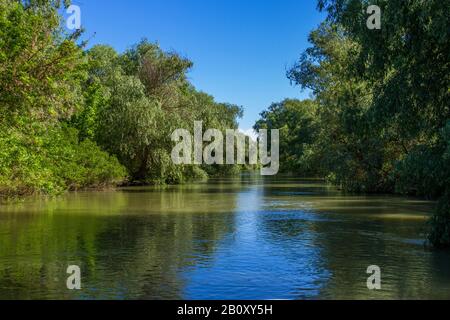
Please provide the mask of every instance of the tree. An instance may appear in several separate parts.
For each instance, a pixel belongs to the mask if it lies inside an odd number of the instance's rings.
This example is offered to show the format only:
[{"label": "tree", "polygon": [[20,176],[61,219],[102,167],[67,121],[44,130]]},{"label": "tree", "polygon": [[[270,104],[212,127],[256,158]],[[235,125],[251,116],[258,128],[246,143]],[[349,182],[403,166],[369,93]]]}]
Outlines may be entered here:
[{"label": "tree", "polygon": [[174,145],[170,138],[173,131],[180,128],[192,130],[194,121],[202,120],[208,128],[216,128],[220,130],[237,127],[236,118],[242,114],[241,108],[228,104],[217,104],[211,96],[197,91],[187,80],[186,73],[192,65],[190,61],[172,52],[165,52],[156,45],[144,40],[121,55],[117,54],[111,47],[95,46],[88,53],[90,81],[87,87],[86,113],[74,120],[78,129],[87,136],[94,134],[96,140],[104,149],[117,156],[127,168],[132,179],[144,183],[178,183],[192,178],[205,177],[205,171],[218,173],[222,170],[211,170],[206,166],[175,166],[170,159],[171,151]]},{"label": "tree", "polygon": [[296,84],[312,90],[319,105],[322,132],[318,135],[318,152],[324,156],[324,162],[333,180],[344,188],[352,190],[378,192],[394,191],[440,199],[437,214],[433,219],[429,239],[436,246],[449,246],[450,213],[448,209],[448,137],[446,133],[450,117],[449,98],[450,79],[448,15],[450,3],[434,0],[391,1],[381,0],[376,3],[382,8],[381,30],[367,29],[365,9],[370,2],[357,0],[319,0],[319,9],[329,12],[326,21],[316,30],[311,33],[310,40],[313,46],[305,51],[298,62],[288,73],[288,77]]},{"label": "tree", "polygon": [[64,191],[90,187],[102,187],[119,183],[125,179],[126,172],[116,159],[103,151],[91,140],[79,141],[77,131],[66,124],[70,116],[83,109],[84,103],[82,88],[87,76],[85,60],[81,47],[76,43],[80,33],[67,34],[60,28],[61,20],[58,12],[62,5],[57,1],[25,1],[1,0],[0,5],[0,191],[0,196],[11,196],[40,193],[52,194]]},{"label": "tree", "polygon": [[13,121],[19,115],[28,115],[40,120],[53,120],[68,117],[81,107],[81,84],[80,80],[85,78],[84,63],[82,50],[75,42],[79,36],[79,32],[67,35],[60,30],[61,20],[58,13],[59,5],[56,1],[23,1],[2,0],[0,6],[0,122]]},{"label": "tree", "polygon": [[314,101],[308,100],[303,101],[287,99],[279,103],[275,103],[270,106],[268,110],[261,113],[261,118],[254,126],[254,130],[269,129],[280,129],[280,148],[281,152],[280,157],[281,171],[306,176],[317,175],[320,171],[320,167],[317,163],[315,148],[314,145],[316,141],[318,132],[317,111],[317,106]]}]

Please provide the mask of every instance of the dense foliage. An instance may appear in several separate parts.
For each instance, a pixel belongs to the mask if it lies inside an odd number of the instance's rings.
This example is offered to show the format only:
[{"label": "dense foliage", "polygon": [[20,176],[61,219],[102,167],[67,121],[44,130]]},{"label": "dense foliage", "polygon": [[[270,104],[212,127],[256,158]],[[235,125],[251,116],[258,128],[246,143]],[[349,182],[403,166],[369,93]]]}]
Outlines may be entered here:
[{"label": "dense foliage", "polygon": [[[236,119],[242,115],[242,108],[233,105],[215,102],[212,97],[195,89],[186,78],[193,62],[173,52],[164,52],[158,45],[144,40],[122,54],[107,46],[96,46],[87,51],[80,39],[81,31],[69,33],[63,29],[59,10],[70,1],[44,0],[0,0],[0,195],[11,196],[38,193],[53,193],[92,187],[106,187],[125,182],[154,183],[179,183],[213,174],[228,174],[238,172],[240,166],[196,165],[175,166],[170,158],[172,148],[171,133],[178,128],[193,130],[194,121],[203,121],[204,128],[228,129],[237,127]],[[435,0],[376,0],[318,0],[319,9],[328,12],[327,18],[310,36],[311,45],[288,72],[288,78],[295,84],[312,91],[314,100],[286,100],[272,105],[255,125],[255,129],[281,129],[281,170],[304,175],[323,176],[346,190],[358,192],[395,192],[438,200],[437,211],[431,221],[429,240],[436,246],[450,246],[450,59],[449,22],[450,2]],[[381,30],[370,30],[366,25],[368,4],[377,4],[382,8]]]},{"label": "dense foliage", "polygon": [[209,173],[224,174],[237,171],[240,167],[232,166],[221,168],[209,166],[174,166],[170,158],[170,153],[173,146],[170,133],[177,128],[192,128],[195,120],[203,121],[205,128],[213,127],[224,130],[237,127],[236,119],[242,115],[241,108],[233,105],[216,103],[210,95],[196,91],[187,79],[186,74],[192,66],[192,62],[174,53],[162,51],[157,45],[144,40],[121,55],[108,46],[97,46],[87,51],[80,40],[81,32],[68,33],[63,27],[60,11],[70,1],[38,0],[19,1],[15,0],[0,0],[0,196],[12,196],[39,193],[51,194],[84,188],[113,186],[125,182],[156,183],[177,183],[190,179],[204,177]]},{"label": "dense foliage", "polygon": [[76,44],[79,34],[65,34],[60,28],[60,17],[57,10],[59,6],[58,2],[42,1],[11,1],[1,0],[0,6],[0,194],[14,196],[39,192],[54,193],[88,187],[101,187],[120,182],[126,175],[125,171],[118,161],[104,152],[92,140],[80,141],[76,130],[66,125],[65,121],[83,107],[82,89],[87,77],[84,54],[81,48]]},{"label": "dense foliage", "polygon": [[95,140],[107,151],[117,156],[120,161],[127,169],[133,181],[157,183],[177,183],[187,179],[202,177],[206,175],[205,168],[190,166],[177,166],[173,164],[170,157],[173,146],[170,135],[175,129],[182,128],[193,130],[194,121],[202,120],[205,128],[227,129],[237,127],[236,119],[243,111],[237,106],[216,103],[212,97],[204,93],[196,91],[186,79],[186,73],[193,64],[175,53],[165,53],[156,45],[145,40],[119,56],[112,47],[96,46],[87,52],[89,79],[85,92],[86,108],[72,119],[72,123],[80,130],[82,137],[87,137]]},{"label": "dense foliage", "polygon": [[294,172],[299,175],[306,176],[314,176],[320,174],[320,170],[316,163],[317,159],[315,157],[317,153],[313,149],[313,144],[316,140],[320,128],[316,118],[317,106],[314,101],[307,100],[303,101],[287,99],[279,103],[272,104],[269,109],[261,114],[261,118],[255,125],[255,130],[268,129],[280,129],[280,170],[283,172]]},{"label": "dense foliage", "polygon": [[[255,126],[286,127],[290,131],[282,136],[289,147],[284,149],[284,158],[315,159],[316,170],[346,190],[362,192],[397,192],[439,200],[437,212],[431,221],[430,241],[437,246],[450,246],[450,213],[449,208],[450,164],[449,160],[450,140],[450,109],[448,101],[450,97],[449,20],[450,5],[449,1],[393,0],[366,1],[356,0],[319,0],[319,8],[328,12],[328,17],[310,36],[311,47],[304,52],[298,62],[288,71],[288,78],[294,83],[313,92],[315,99],[307,111],[301,109],[290,115],[292,108],[284,103],[262,114],[262,118]],[[381,30],[370,30],[366,25],[367,15],[365,10],[369,4],[378,4],[382,11]],[[298,169],[289,164],[285,169],[303,173],[304,169],[311,170],[311,162],[302,160]],[[298,122],[292,126],[292,118],[314,114],[308,124]],[[311,135],[311,123],[315,123],[316,127]],[[300,147],[297,140],[308,144]]]}]

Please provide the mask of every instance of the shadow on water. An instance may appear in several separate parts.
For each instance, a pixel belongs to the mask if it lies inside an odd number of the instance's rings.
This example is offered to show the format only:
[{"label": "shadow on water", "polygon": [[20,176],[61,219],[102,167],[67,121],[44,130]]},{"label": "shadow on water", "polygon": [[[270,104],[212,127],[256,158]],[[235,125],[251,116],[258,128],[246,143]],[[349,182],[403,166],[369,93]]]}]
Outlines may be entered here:
[{"label": "shadow on water", "polygon": [[[331,299],[450,298],[450,257],[448,253],[425,250],[423,246],[423,229],[433,204],[415,199],[387,196],[366,196],[346,195],[318,180],[287,177],[267,179],[250,175],[237,178],[213,179],[207,182],[181,186],[124,188],[117,191],[72,193],[53,200],[33,199],[20,204],[0,206],[0,299],[153,299]],[[67,265],[80,265],[82,272],[82,291],[70,291],[66,289]],[[366,268],[371,265],[379,265],[382,271],[382,291],[368,291]]]}]

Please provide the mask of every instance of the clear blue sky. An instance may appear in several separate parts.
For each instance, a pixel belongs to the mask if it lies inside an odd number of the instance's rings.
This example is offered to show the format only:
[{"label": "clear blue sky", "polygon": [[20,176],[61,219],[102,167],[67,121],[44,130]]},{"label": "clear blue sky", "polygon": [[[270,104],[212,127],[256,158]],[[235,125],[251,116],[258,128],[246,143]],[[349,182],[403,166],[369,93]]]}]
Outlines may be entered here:
[{"label": "clear blue sky", "polygon": [[245,111],[244,117],[240,122],[240,128],[245,129],[251,128],[261,112],[272,103],[287,98],[307,98],[309,93],[302,93],[298,87],[292,87],[285,75],[287,67],[293,64],[308,44],[307,40],[309,32],[323,20],[324,16],[316,10],[316,0],[76,0],[72,3],[80,6],[82,15],[82,24],[86,30],[85,36],[89,38],[95,35],[88,44],[110,44],[120,53],[143,38],[159,42],[163,49],[176,51],[194,61],[194,67],[189,74],[189,78],[196,88],[212,95],[220,102],[228,102],[244,106]]}]

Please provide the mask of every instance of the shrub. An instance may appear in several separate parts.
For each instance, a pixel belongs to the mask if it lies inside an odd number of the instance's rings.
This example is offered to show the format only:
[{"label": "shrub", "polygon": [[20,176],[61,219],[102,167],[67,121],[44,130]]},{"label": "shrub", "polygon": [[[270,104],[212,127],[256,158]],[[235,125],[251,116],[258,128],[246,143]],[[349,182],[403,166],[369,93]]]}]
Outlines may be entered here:
[{"label": "shrub", "polygon": [[57,125],[53,127],[49,127],[36,123],[26,124],[22,129],[3,127],[0,133],[0,194],[9,196],[26,195],[39,193],[48,194],[56,194],[68,190],[75,190],[93,187],[97,188],[115,185],[124,180],[126,172],[115,157],[110,156],[99,148],[95,143],[89,140],[79,143],[77,130],[63,125]]}]

